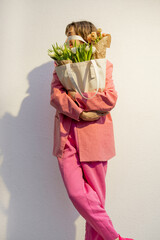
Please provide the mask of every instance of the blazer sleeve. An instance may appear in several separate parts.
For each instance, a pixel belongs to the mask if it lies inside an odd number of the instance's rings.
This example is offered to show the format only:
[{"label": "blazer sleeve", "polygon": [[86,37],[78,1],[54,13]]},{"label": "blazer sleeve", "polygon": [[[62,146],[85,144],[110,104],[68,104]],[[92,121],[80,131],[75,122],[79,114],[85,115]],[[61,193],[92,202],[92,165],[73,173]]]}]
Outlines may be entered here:
[{"label": "blazer sleeve", "polygon": [[79,116],[82,111],[84,111],[85,110],[81,108],[77,106],[77,105],[68,95],[65,88],[64,88],[59,79],[55,70],[53,72],[53,79],[51,83],[50,103],[50,105],[57,109],[59,113],[61,113],[68,116],[69,117],[78,121],[80,121]]},{"label": "blazer sleeve", "polygon": [[[75,98],[79,105],[80,106],[85,109],[85,111],[107,111],[111,111],[114,107],[116,103],[118,96],[117,92],[115,89],[115,88],[112,77],[113,68],[113,64],[108,60],[107,59],[106,68],[106,81],[105,88],[103,92],[98,92],[96,96],[91,99],[86,99],[81,96],[78,92],[76,92],[75,97]],[[86,97],[91,97],[96,93],[92,91],[93,92],[85,92],[82,94]]]}]

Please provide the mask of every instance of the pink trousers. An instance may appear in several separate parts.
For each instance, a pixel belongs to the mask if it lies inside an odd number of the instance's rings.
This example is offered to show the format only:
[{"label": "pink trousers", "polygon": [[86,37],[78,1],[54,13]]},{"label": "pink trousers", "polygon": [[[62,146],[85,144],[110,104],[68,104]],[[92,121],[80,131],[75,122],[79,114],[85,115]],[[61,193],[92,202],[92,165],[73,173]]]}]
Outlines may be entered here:
[{"label": "pink trousers", "polygon": [[78,141],[76,129],[76,121],[73,120],[68,138],[65,146],[64,151],[62,158],[58,158],[59,167],[67,193],[74,206],[80,214],[86,221],[85,240],[115,240],[119,235],[115,230],[111,220],[107,213],[105,209],[105,203],[106,187],[105,178],[107,170],[108,161],[84,162],[79,162],[79,154]]}]

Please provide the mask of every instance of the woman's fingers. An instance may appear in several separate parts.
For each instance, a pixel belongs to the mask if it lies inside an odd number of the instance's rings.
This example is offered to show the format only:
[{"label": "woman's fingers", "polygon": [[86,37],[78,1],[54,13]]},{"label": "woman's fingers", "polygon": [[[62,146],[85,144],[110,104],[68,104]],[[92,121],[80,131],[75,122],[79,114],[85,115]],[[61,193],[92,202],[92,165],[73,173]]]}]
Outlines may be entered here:
[{"label": "woman's fingers", "polygon": [[72,98],[74,101],[75,99],[75,97],[76,91],[70,90],[68,92],[68,96]]},{"label": "woman's fingers", "polygon": [[[100,88],[99,87],[98,92],[103,92],[103,90],[104,89]],[[97,90],[98,89],[94,89],[95,93]]]},{"label": "woman's fingers", "polygon": [[104,113],[100,112],[102,113],[98,112],[100,113],[96,112],[91,111],[93,112],[82,112],[82,115],[81,113],[80,118],[84,120],[85,121],[92,121],[97,120],[102,116],[106,115],[108,113],[106,112],[102,112]]}]

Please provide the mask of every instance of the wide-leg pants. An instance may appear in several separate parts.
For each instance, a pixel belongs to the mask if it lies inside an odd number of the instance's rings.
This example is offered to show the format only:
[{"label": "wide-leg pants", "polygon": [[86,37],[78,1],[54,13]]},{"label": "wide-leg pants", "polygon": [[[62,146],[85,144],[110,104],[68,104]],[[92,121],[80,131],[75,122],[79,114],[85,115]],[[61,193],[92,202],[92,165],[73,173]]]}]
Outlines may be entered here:
[{"label": "wide-leg pants", "polygon": [[67,193],[74,206],[83,218],[85,218],[86,222],[85,240],[115,240],[119,236],[114,227],[110,218],[107,213],[105,209],[105,201],[106,189],[105,178],[107,170],[108,161],[84,162],[80,162],[79,157],[78,138],[76,130],[76,123],[73,119],[71,126],[70,133],[67,140],[62,158],[58,158],[59,167]]}]

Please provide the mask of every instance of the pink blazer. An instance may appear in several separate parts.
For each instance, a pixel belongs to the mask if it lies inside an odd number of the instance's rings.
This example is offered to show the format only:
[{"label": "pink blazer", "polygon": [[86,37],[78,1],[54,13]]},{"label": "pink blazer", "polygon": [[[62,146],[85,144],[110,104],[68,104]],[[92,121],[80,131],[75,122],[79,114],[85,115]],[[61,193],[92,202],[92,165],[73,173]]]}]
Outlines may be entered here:
[{"label": "pink blazer", "polygon": [[[53,155],[58,157],[62,157],[63,151],[70,129],[71,123],[73,120],[76,121],[77,128],[80,160],[81,162],[86,161],[106,161],[110,159],[116,155],[114,137],[113,124],[111,115],[110,111],[114,108],[118,97],[117,92],[115,89],[112,77],[113,65],[109,60],[107,60],[106,67],[106,84],[104,92],[98,92],[96,96],[91,99],[87,100],[81,97],[81,96],[77,91],[76,96],[76,100],[77,104],[67,95],[67,91],[60,82],[56,73],[54,69],[53,74],[53,79],[51,83],[51,91],[50,104],[56,109],[56,113],[54,119],[54,138]],[[98,120],[92,121],[84,121],[78,118],[82,111],[91,111],[93,110],[109,111],[109,113],[105,116],[100,117]],[[87,93],[82,93],[87,97],[91,97],[95,92],[89,92]],[[56,63],[54,62],[54,63],[56,67]]]}]

